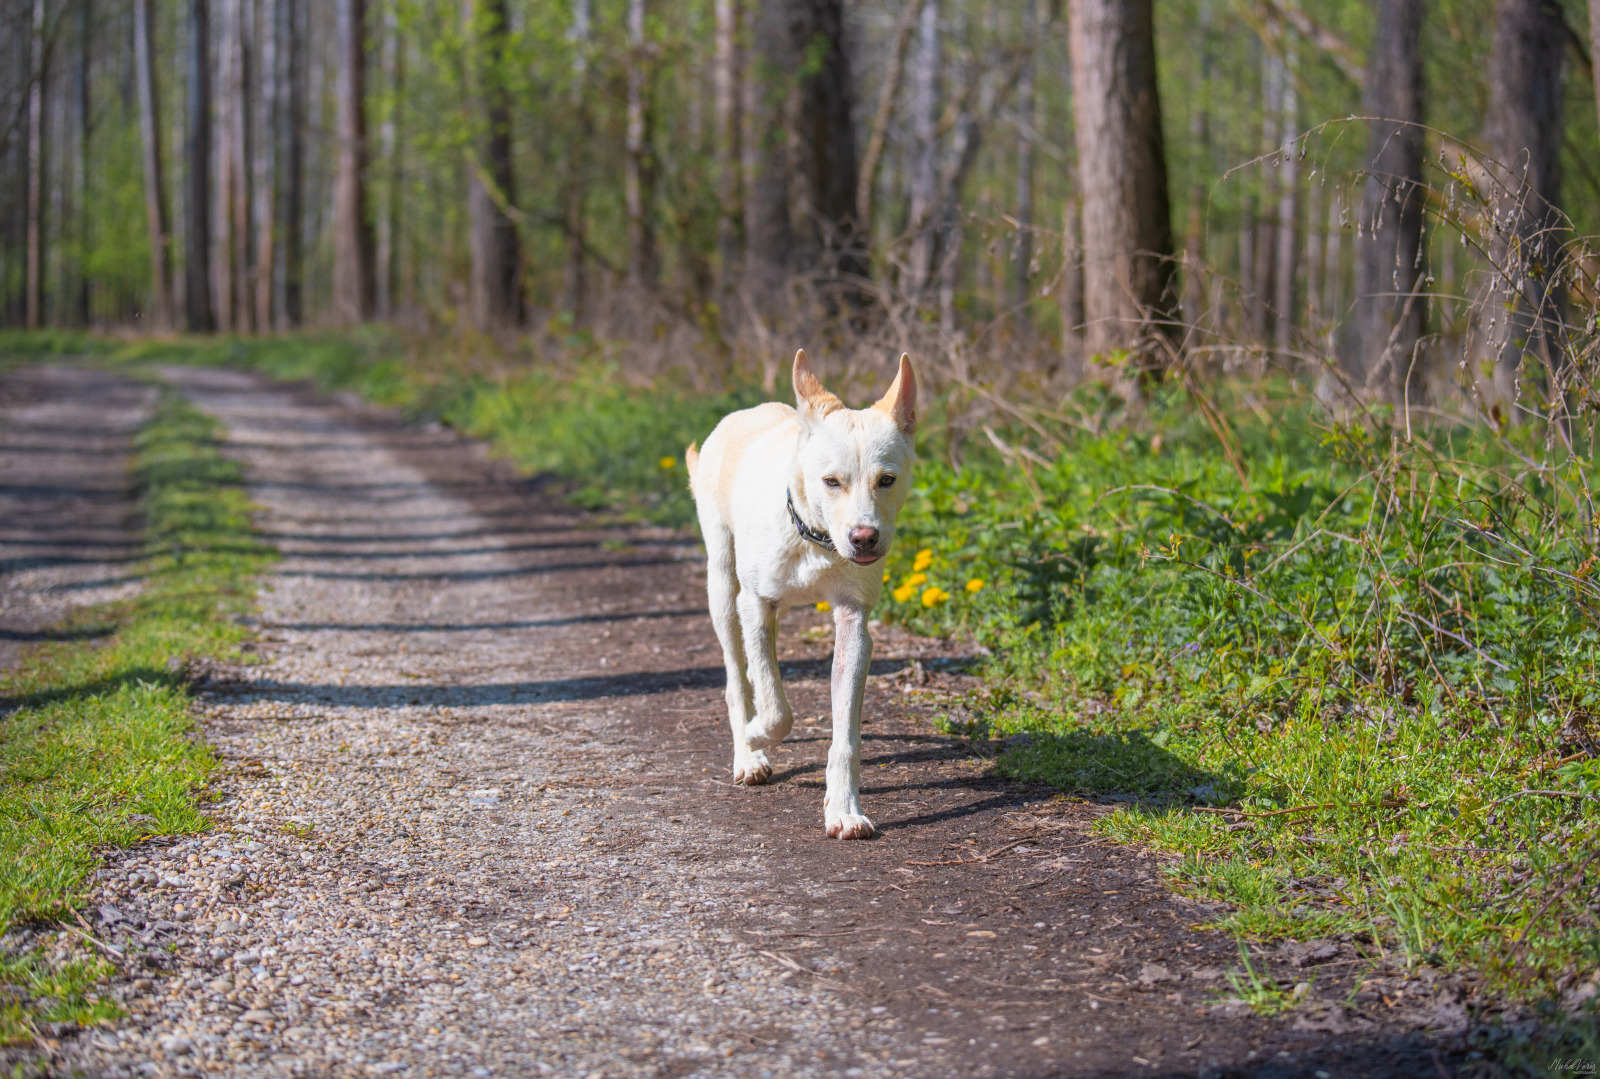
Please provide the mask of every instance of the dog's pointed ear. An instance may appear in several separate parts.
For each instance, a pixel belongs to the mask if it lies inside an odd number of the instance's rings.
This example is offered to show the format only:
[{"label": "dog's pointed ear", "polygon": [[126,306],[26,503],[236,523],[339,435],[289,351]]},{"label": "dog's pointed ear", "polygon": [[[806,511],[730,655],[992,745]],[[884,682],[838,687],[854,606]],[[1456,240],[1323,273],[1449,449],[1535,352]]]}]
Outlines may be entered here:
[{"label": "dog's pointed ear", "polygon": [[908,353],[902,353],[899,362],[897,375],[885,395],[871,407],[888,414],[903,433],[909,436],[914,432],[916,424],[916,404],[917,390],[915,376]]},{"label": "dog's pointed ear", "polygon": [[818,419],[844,407],[840,399],[824,388],[813,372],[805,351],[797,350],[793,366],[793,384],[796,396],[797,406],[803,415]]}]

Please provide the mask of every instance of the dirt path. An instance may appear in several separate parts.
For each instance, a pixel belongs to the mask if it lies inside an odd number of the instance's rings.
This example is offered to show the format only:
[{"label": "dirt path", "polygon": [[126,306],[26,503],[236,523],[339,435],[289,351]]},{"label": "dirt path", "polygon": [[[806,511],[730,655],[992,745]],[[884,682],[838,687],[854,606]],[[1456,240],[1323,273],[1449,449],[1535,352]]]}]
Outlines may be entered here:
[{"label": "dirt path", "polygon": [[72,609],[113,599],[137,587],[127,568],[140,554],[128,464],[131,436],[149,414],[155,399],[155,389],[119,376],[67,366],[30,366],[8,372],[0,380],[0,670],[15,663],[21,649],[40,641],[85,636],[93,630],[63,633],[55,628]]},{"label": "dirt path", "polygon": [[[1005,1076],[1408,1076],[1454,1074],[1416,1028],[1462,1025],[1457,986],[1391,978],[1349,996],[1358,953],[1349,941],[1261,962],[1264,970],[1312,983],[1309,1005],[1273,1021],[1213,1001],[1237,952],[1227,936],[1188,929],[1208,913],[1163,889],[1157,859],[1095,840],[1086,829],[1106,807],[1061,801],[993,778],[987,762],[926,723],[925,691],[959,683],[959,655],[882,630],[867,705],[864,800],[883,837],[867,844],[826,841],[820,829],[824,730],[804,721],[776,757],[772,786],[732,787],[717,652],[705,614],[697,548],[670,532],[601,529],[448,432],[403,427],[388,415],[229,372],[175,371],[169,375],[229,428],[229,452],[247,464],[264,534],[285,554],[262,591],[260,664],[211,672],[201,694],[205,731],[227,761],[212,835],[114,855],[97,888],[104,937],[142,967],[120,985],[131,1020],[59,1043],[59,1065],[93,1075]],[[814,613],[787,618],[785,666],[800,716],[823,708],[829,647]]]}]

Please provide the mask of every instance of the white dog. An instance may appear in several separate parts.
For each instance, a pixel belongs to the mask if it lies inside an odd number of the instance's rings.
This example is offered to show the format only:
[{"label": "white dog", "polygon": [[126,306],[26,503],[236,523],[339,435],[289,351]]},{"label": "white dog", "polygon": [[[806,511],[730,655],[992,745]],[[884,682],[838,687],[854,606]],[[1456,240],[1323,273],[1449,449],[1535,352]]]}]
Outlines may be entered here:
[{"label": "white dog", "polygon": [[870,838],[875,826],[861,811],[859,792],[861,707],[872,647],[866,618],[882,590],[882,571],[874,566],[892,546],[895,519],[910,489],[917,386],[908,355],[901,355],[897,376],[884,397],[867,410],[849,410],[815,378],[803,349],[796,354],[792,376],[799,409],[775,402],[727,415],[697,452],[691,444],[685,457],[708,555],[708,599],[727,670],[726,696],[734,746],[734,780],[759,785],[773,772],[764,750],[781,742],[792,728],[793,714],[782,688],[776,656],[776,622],[785,605],[828,602],[836,628],[832,688],[833,731],[826,773],[825,823],[827,835],[843,839]]}]

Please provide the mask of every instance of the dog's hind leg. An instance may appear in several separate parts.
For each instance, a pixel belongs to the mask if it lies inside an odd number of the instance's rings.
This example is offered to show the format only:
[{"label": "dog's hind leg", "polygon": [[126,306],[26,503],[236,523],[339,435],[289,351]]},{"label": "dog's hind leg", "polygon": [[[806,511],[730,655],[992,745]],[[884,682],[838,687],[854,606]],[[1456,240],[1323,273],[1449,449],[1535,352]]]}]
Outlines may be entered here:
[{"label": "dog's hind leg", "polygon": [[735,783],[760,784],[770,776],[771,769],[764,754],[750,752],[746,739],[746,726],[754,714],[752,688],[746,672],[747,666],[737,601],[739,586],[735,575],[731,536],[713,536],[712,530],[703,530],[707,538],[708,562],[707,591],[712,621],[723,652],[727,681],[725,695],[734,749],[733,767]]},{"label": "dog's hind leg", "polygon": [[746,743],[756,752],[778,745],[792,729],[793,715],[784,692],[778,667],[776,645],[778,606],[748,591],[742,591],[738,598],[739,615],[743,633],[748,674],[754,693],[755,715],[746,727]]}]

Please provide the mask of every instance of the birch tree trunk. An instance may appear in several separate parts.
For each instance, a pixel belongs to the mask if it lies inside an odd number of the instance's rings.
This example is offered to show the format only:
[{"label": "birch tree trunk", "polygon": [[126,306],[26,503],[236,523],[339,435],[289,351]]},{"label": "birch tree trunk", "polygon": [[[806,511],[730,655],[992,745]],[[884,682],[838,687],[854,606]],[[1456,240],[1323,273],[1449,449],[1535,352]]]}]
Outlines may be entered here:
[{"label": "birch tree trunk", "polygon": [[41,323],[44,226],[44,156],[45,90],[47,81],[45,39],[46,0],[32,0],[30,71],[32,81],[29,89],[28,114],[27,186],[25,273],[25,325],[28,330],[38,329]]},{"label": "birch tree trunk", "polygon": [[210,215],[211,195],[211,66],[209,54],[211,33],[208,0],[188,0],[188,71],[186,160],[185,235],[185,293],[186,325],[190,332],[209,332],[216,328],[215,310],[212,303]]},{"label": "birch tree trunk", "polygon": [[338,152],[334,212],[334,269],[333,296],[336,318],[343,323],[360,323],[373,317],[375,293],[372,227],[368,214],[366,180],[368,152],[365,124],[365,0],[335,0],[338,58]]},{"label": "birch tree trunk", "polygon": [[624,199],[629,245],[628,278],[633,286],[654,289],[659,270],[654,223],[655,162],[652,145],[652,103],[648,100],[653,62],[649,55],[645,32],[646,0],[629,0],[627,23],[630,57],[627,74]]},{"label": "birch tree trunk", "polygon": [[273,326],[276,206],[275,191],[276,140],[274,134],[279,112],[278,49],[278,0],[260,0],[257,38],[258,49],[256,110],[254,128],[253,213],[255,232],[255,270],[254,275],[255,325],[263,333]]},{"label": "birch tree trunk", "polygon": [[133,8],[136,90],[139,108],[146,219],[150,247],[154,326],[161,330],[171,329],[175,323],[173,308],[169,215],[162,164],[159,86],[153,52],[152,13],[153,0],[134,0]]},{"label": "birch tree trunk", "polygon": [[481,332],[497,332],[520,325],[522,319],[520,249],[515,226],[502,208],[515,206],[515,189],[511,158],[510,105],[504,82],[505,46],[508,32],[506,0],[484,0],[482,11],[474,20],[477,39],[476,91],[483,130],[477,141],[476,159],[469,171],[468,204],[470,223],[471,301],[473,321]]},{"label": "birch tree trunk", "polygon": [[741,122],[740,72],[742,59],[739,38],[739,0],[714,0],[715,23],[714,86],[715,112],[715,162],[717,181],[718,219],[717,234],[718,264],[717,293],[722,296],[731,287],[741,261],[739,225],[742,217],[740,202]]},{"label": "birch tree trunk", "polygon": [[[1268,49],[1263,55],[1262,80],[1260,190],[1254,234],[1255,248],[1252,260],[1254,277],[1250,284],[1252,303],[1251,335],[1254,342],[1264,344],[1272,337],[1275,326],[1273,298],[1275,280],[1276,216],[1280,178],[1275,165],[1275,156],[1279,146],[1279,119],[1283,81],[1283,65],[1277,53]],[[1277,21],[1269,18],[1269,33],[1275,32]]]},{"label": "birch tree trunk", "polygon": [[1370,392],[1391,403],[1402,404],[1416,387],[1411,360],[1423,327],[1423,305],[1412,299],[1420,262],[1423,221],[1424,82],[1420,44],[1425,0],[1380,0],[1372,56],[1368,63],[1363,108],[1369,116],[1382,118],[1369,123],[1366,182],[1363,188],[1359,229],[1355,243],[1356,281],[1346,368]]},{"label": "birch tree trunk", "polygon": [[[1159,97],[1157,88],[1151,0],[1071,0],[1069,7],[1075,130],[1083,204],[1087,346],[1090,354],[1105,354],[1119,348],[1138,348],[1151,326],[1170,321],[1174,308],[1171,227]],[[1148,349],[1141,363],[1146,369],[1158,363]]]},{"label": "birch tree trunk", "polygon": [[1496,266],[1491,302],[1479,308],[1495,310],[1500,318],[1486,336],[1494,369],[1492,395],[1500,402],[1514,402],[1519,394],[1524,354],[1536,351],[1557,320],[1563,297],[1558,285],[1550,284],[1560,250],[1558,238],[1563,99],[1563,52],[1567,41],[1564,17],[1557,0],[1497,0],[1488,69],[1490,88],[1482,138],[1489,152],[1497,235],[1490,254]]}]

